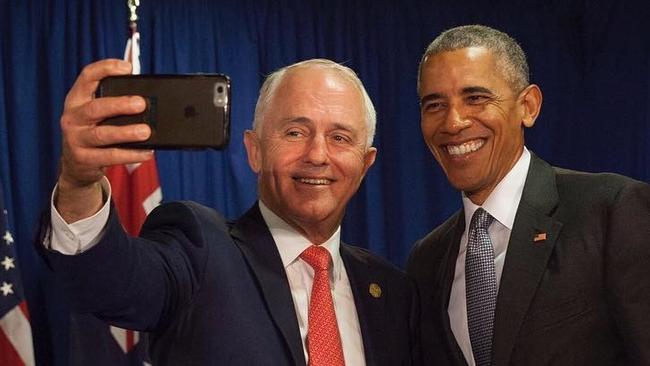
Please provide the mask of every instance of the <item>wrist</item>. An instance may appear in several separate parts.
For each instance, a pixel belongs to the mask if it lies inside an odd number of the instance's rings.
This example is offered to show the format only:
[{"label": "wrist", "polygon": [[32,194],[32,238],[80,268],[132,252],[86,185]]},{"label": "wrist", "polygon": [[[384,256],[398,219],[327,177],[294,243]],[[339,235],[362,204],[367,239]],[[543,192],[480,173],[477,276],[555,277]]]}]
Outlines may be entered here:
[{"label": "wrist", "polygon": [[68,223],[72,223],[91,216],[100,210],[104,203],[106,198],[100,182],[94,182],[86,184],[79,184],[72,182],[60,177],[54,195],[54,204],[63,219]]}]

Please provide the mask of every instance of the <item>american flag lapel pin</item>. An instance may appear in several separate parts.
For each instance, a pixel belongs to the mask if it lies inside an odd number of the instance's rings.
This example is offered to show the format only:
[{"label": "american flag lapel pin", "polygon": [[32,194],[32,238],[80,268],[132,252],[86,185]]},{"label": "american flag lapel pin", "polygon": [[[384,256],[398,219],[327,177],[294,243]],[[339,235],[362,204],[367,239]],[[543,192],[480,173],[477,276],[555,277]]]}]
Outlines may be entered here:
[{"label": "american flag lapel pin", "polygon": [[546,240],[547,238],[547,234],[544,232],[540,233],[539,233],[533,238],[533,242],[536,243],[542,242]]}]

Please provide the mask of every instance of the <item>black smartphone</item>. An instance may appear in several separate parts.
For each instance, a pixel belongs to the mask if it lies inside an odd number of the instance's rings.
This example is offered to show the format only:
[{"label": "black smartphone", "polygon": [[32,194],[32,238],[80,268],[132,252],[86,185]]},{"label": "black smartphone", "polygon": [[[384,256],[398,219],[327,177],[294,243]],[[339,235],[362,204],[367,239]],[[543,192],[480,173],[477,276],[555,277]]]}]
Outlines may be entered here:
[{"label": "black smartphone", "polygon": [[100,124],[123,125],[138,123],[148,123],[153,133],[147,141],[118,145],[122,147],[150,149],[201,149],[205,148],[224,149],[229,140],[230,126],[230,79],[224,74],[188,74],[186,75],[135,75],[113,76],[102,79],[96,92],[96,97],[138,95],[145,99],[147,106],[145,112],[135,115],[126,115],[113,117],[100,122]]}]

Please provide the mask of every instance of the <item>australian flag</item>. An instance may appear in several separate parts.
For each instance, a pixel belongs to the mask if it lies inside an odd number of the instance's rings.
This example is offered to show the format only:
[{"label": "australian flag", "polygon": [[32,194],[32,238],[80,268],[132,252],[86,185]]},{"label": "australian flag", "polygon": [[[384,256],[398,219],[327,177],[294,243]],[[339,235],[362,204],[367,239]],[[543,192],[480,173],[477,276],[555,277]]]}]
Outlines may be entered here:
[{"label": "australian flag", "polygon": [[[108,325],[91,315],[83,314],[72,314],[70,325],[71,332],[70,337],[71,352],[70,361],[70,366],[84,366],[88,365],[101,366],[147,366],[147,352],[148,342],[145,334]],[[155,160],[151,159],[140,164],[134,164],[126,166],[112,166],[107,169],[107,175],[112,187],[112,198],[123,226],[130,235],[137,235],[148,213],[160,203],[162,197]],[[132,63],[134,74],[140,74],[140,63],[139,59],[140,49],[139,41],[140,35],[134,22],[131,22],[131,34],[126,46],[124,59]]]}]

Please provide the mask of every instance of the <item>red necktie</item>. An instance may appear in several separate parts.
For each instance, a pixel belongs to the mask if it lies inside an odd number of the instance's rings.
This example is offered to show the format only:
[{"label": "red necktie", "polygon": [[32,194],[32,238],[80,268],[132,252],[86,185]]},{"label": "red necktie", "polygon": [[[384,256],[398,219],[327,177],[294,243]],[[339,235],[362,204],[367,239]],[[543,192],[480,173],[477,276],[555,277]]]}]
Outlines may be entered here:
[{"label": "red necktie", "polygon": [[329,277],[330,255],[326,248],[312,245],[299,256],[315,270],[308,313],[308,323],[307,346],[309,358],[309,366],[345,366],[341,341],[331,294]]}]

